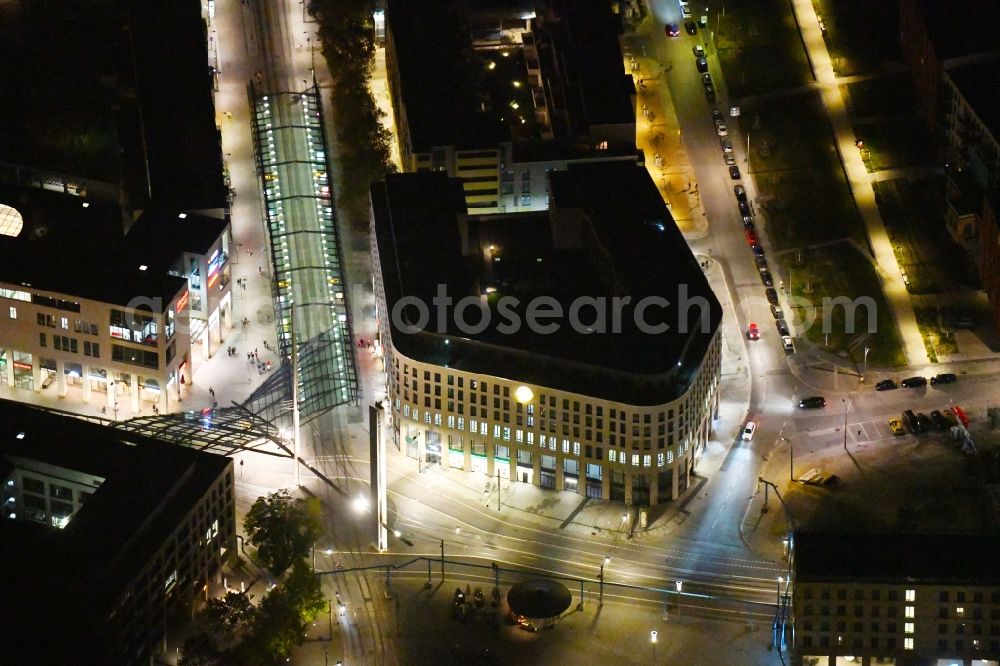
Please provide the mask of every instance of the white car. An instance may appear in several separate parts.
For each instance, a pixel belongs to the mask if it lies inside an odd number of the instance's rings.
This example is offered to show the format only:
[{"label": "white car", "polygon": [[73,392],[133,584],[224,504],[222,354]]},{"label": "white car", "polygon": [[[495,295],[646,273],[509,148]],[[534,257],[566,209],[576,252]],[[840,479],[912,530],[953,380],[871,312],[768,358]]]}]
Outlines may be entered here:
[{"label": "white car", "polygon": [[794,353],[795,350],[791,336],[783,336],[781,337],[783,347],[786,353]]},{"label": "white car", "polygon": [[752,441],[756,428],[755,422],[750,421],[746,425],[743,431],[742,436],[742,440],[747,441]]},{"label": "white car", "polygon": [[722,121],[717,121],[716,124],[717,134],[721,137],[726,137],[728,134],[728,129],[726,124]]},{"label": "white car", "polygon": [[689,4],[685,1],[680,1],[680,7],[681,11],[684,18],[691,18],[692,14]]}]

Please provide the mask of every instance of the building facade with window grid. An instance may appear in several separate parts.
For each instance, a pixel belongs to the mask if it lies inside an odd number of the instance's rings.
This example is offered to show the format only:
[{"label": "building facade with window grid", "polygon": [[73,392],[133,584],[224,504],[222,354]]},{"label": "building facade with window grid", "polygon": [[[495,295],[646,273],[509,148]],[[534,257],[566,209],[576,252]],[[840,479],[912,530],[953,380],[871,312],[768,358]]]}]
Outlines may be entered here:
[{"label": "building facade with window grid", "polygon": [[833,534],[796,533],[794,540],[794,581],[793,602],[794,663],[809,666],[831,666],[842,663],[915,665],[920,664],[958,664],[964,666],[997,666],[1000,662],[1000,569],[994,560],[1000,541],[995,535]]},{"label": "building facade with window grid", "polygon": [[[595,340],[592,350],[583,335],[551,341],[531,333],[483,338],[436,332],[403,333],[394,321],[396,305],[420,292],[422,279],[460,287],[461,277],[446,274],[420,275],[428,267],[457,266],[463,258],[438,253],[456,228],[460,237],[480,239],[466,255],[475,258],[485,247],[489,265],[518,263],[525,253],[537,253],[534,264],[560,263],[558,248],[543,248],[540,239],[548,225],[602,224],[609,212],[596,209],[595,200],[607,200],[623,218],[596,235],[612,230],[620,236],[630,222],[654,252],[667,252],[683,273],[669,275],[665,282],[686,284],[703,296],[712,313],[722,314],[704,278],[659,198],[645,187],[649,178],[632,165],[608,163],[551,174],[566,210],[558,206],[546,213],[464,217],[459,184],[440,174],[407,174],[389,177],[386,183],[373,186],[372,244],[375,264],[376,313],[382,343],[392,441],[399,450],[421,462],[598,498],[651,506],[683,494],[709,439],[718,408],[722,343],[716,318],[705,332],[665,339],[624,336]],[[665,220],[674,233],[660,245],[645,235],[650,218]],[[475,281],[482,290],[491,278],[501,286],[509,281],[501,274],[484,274]],[[641,279],[659,280],[636,268],[636,289],[648,288]],[[552,222],[566,213],[575,221]],[[515,267],[509,279],[516,281],[521,269]],[[648,360],[650,373],[639,367]],[[633,211],[623,201],[637,202]]]}]

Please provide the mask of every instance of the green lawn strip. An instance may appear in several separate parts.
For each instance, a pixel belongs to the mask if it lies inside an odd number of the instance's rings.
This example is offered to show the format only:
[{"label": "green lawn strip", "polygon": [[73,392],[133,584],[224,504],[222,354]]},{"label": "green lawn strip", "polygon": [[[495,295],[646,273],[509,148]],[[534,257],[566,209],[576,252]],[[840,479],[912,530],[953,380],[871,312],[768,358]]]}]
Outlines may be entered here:
[{"label": "green lawn strip", "polygon": [[855,123],[855,137],[863,142],[863,147],[870,155],[870,162],[874,171],[897,168],[918,164],[930,163],[933,159],[932,148],[929,141],[924,138],[920,122],[915,118],[881,123]]},{"label": "green lawn strip", "polygon": [[[881,285],[871,263],[847,242],[831,246],[802,252],[803,262],[793,266],[792,295],[798,298],[805,299],[817,308],[817,316],[805,333],[810,340],[819,345],[828,344],[831,351],[838,352],[848,349],[850,344],[869,330],[869,310],[865,307],[854,307],[853,328],[848,329],[849,318],[843,306],[829,307],[825,319],[821,307],[824,299],[846,298],[853,301],[868,296],[874,304],[873,314],[876,319],[873,335],[864,345],[871,348],[867,363],[873,367],[888,367],[905,365],[906,359],[895,321],[882,293]],[[851,357],[860,362],[863,352],[860,347],[853,349]],[[811,288],[811,293],[805,293],[807,285]]]},{"label": "green lawn strip", "polygon": [[914,112],[916,103],[912,85],[907,75],[903,72],[897,72],[841,86],[846,89],[851,117],[862,119],[871,118],[889,118],[915,116]]},{"label": "green lawn strip", "polygon": [[710,28],[716,32],[720,62],[726,75],[726,81],[730,96],[734,99],[800,86],[813,80],[805,52],[789,4],[782,0],[755,0],[744,3],[729,3],[725,16],[710,21]]}]

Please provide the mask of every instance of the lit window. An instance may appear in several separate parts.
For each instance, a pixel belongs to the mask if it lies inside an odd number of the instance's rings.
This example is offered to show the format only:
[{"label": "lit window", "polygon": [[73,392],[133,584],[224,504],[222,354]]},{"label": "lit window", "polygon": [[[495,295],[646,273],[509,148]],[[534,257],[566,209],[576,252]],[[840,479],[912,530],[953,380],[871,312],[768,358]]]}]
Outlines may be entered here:
[{"label": "lit window", "polygon": [[573,451],[574,455],[580,455],[580,443],[575,441],[573,443]]},{"label": "lit window", "polygon": [[915,590],[911,589],[907,589],[905,592],[905,600],[908,602],[913,602],[915,599]]},{"label": "lit window", "polygon": [[505,426],[504,428],[503,426],[503,440],[505,441],[509,441],[511,437],[511,430],[509,427]]},{"label": "lit window", "polygon": [[532,445],[534,444],[534,433],[529,431],[527,434],[527,444]]},{"label": "lit window", "polygon": [[523,442],[523,431],[520,429],[516,429],[515,434],[515,441],[519,443]]},{"label": "lit window", "polygon": [[609,449],[608,454],[608,460],[611,462],[616,462],[616,457],[617,451],[613,449]]},{"label": "lit window", "polygon": [[912,622],[906,622],[904,625],[904,633],[909,634],[913,634],[914,632],[914,623]]},{"label": "lit window", "polygon": [[562,452],[565,453],[569,453],[569,440],[567,439],[563,439],[562,442]]},{"label": "lit window", "polygon": [[[501,436],[501,428],[499,424],[495,424],[493,430],[493,437],[498,440]],[[506,438],[509,439],[509,436]]]},{"label": "lit window", "polygon": [[904,639],[904,649],[907,650],[913,650],[914,644],[914,639],[909,637]]},{"label": "lit window", "polygon": [[436,426],[440,426],[442,422],[442,418],[440,414],[435,413],[434,418],[434,423]]},{"label": "lit window", "polygon": [[905,617],[908,618],[914,618],[914,607],[912,606],[906,606],[905,609]]},{"label": "lit window", "polygon": [[663,467],[662,466],[664,465],[665,457],[664,453],[662,452],[661,452],[657,454],[657,466]]},{"label": "lit window", "polygon": [[651,455],[647,454],[643,456],[643,466],[648,468],[651,464]]},{"label": "lit window", "polygon": [[956,607],[956,615],[960,617],[964,616],[964,607]]},{"label": "lit window", "polygon": [[68,330],[69,326],[68,318],[66,317],[61,317],[60,322],[61,329]]},{"label": "lit window", "polygon": [[453,415],[449,415],[447,423],[448,423],[448,428],[454,429],[455,427],[455,418]]},{"label": "lit window", "polygon": [[638,466],[639,464],[639,454],[632,454],[632,466]]},{"label": "lit window", "polygon": [[403,412],[404,416],[408,417],[410,414],[410,406],[408,405],[403,405]]},{"label": "lit window", "polygon": [[474,419],[470,419],[470,431],[472,432],[476,432],[478,428],[478,421]]},{"label": "lit window", "polygon": [[464,417],[458,417],[457,429],[461,431],[464,431]]}]

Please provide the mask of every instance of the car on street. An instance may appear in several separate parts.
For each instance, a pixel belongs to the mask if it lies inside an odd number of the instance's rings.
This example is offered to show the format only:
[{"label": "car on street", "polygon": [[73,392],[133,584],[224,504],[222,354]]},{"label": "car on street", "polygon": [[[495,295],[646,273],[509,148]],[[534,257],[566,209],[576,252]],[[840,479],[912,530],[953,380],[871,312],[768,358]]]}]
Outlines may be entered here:
[{"label": "car on street", "polygon": [[666,35],[670,37],[674,37],[680,34],[679,28],[676,23],[667,23],[665,27],[665,31]]},{"label": "car on street", "polygon": [[800,400],[799,405],[800,408],[811,409],[826,407],[826,401],[824,397],[820,396],[812,396]]},{"label": "car on street", "polygon": [[726,124],[722,121],[717,121],[715,124],[718,136],[723,137],[728,135],[728,129]]},{"label": "car on street", "polygon": [[925,387],[927,384],[927,379],[921,376],[914,376],[902,380],[901,385],[904,388],[912,388]]},{"label": "car on street", "polygon": [[876,383],[875,388],[876,391],[880,391],[893,390],[897,389],[898,387],[894,380],[890,379],[885,379]]},{"label": "car on street", "polygon": [[782,342],[783,348],[786,353],[794,353],[795,350],[791,336],[784,336],[781,338]]},{"label": "car on street", "polygon": [[766,298],[769,303],[774,304],[778,303],[778,296],[776,292],[773,288],[768,288],[765,292]]},{"label": "car on street", "polygon": [[748,244],[752,246],[759,244],[758,240],[754,232],[749,230],[745,230],[745,236]]},{"label": "car on street", "polygon": [[785,336],[790,334],[787,323],[784,319],[778,318],[775,323],[780,335]]},{"label": "car on street", "polygon": [[934,410],[930,413],[930,417],[935,427],[940,431],[949,430],[950,424],[940,410]]},{"label": "car on street", "polygon": [[693,53],[696,58],[701,58],[705,57],[705,52],[704,47],[700,44],[695,44],[692,49]]},{"label": "car on street", "polygon": [[756,323],[750,323],[747,330],[747,335],[748,339],[753,340],[759,340],[759,329]]},{"label": "car on street", "polygon": [[731,166],[735,166],[735,158],[732,152],[724,152],[724,160],[727,165]]},{"label": "car on street", "polygon": [[755,257],[764,257],[765,253],[763,247],[758,245],[752,248],[753,254],[754,252]]},{"label": "car on street", "polygon": [[727,137],[721,137],[720,140],[720,145],[724,152],[731,153],[733,149],[731,140]]},{"label": "car on street", "polygon": [[707,72],[708,66],[707,59],[704,57],[698,57],[696,60],[696,67],[698,72]]},{"label": "car on street", "polygon": [[944,373],[933,376],[930,381],[932,385],[952,383],[957,380],[957,376],[952,373]]},{"label": "car on street", "polygon": [[902,421],[911,432],[915,434],[922,432],[922,426],[912,410],[906,410],[902,412]]},{"label": "car on street", "polygon": [[742,216],[747,217],[752,217],[752,213],[748,204],[746,201],[738,201],[738,207]]},{"label": "car on street", "polygon": [[772,315],[774,319],[779,320],[784,319],[784,315],[783,311],[780,306],[776,305],[771,305],[770,307]]},{"label": "car on street", "polygon": [[683,18],[689,18],[692,16],[692,12],[688,2],[684,0],[680,0],[680,7],[682,14]]},{"label": "car on street", "polygon": [[712,76],[708,73],[703,73],[701,77],[702,82],[704,86],[709,86],[713,85]]},{"label": "car on street", "polygon": [[712,85],[705,85],[705,93],[707,101],[711,102],[715,102],[716,98],[714,89]]},{"label": "car on street", "polygon": [[746,192],[744,186],[740,184],[736,184],[738,185],[734,185],[734,193],[738,201],[747,202],[747,197]]},{"label": "car on street", "polygon": [[[754,224],[752,218],[748,216],[743,216],[742,220],[743,224],[745,230],[754,230]],[[766,268],[766,261],[765,266]]]},{"label": "car on street", "polygon": [[762,256],[755,256],[754,260],[758,270],[762,270],[767,268],[768,266],[766,257]]},{"label": "car on street", "polygon": [[900,419],[896,418],[891,418],[888,422],[891,431],[893,435],[898,436],[904,435],[905,431],[903,423]]},{"label": "car on street", "polygon": [[922,412],[916,414],[916,417],[920,425],[921,430],[924,432],[930,431],[934,425],[932,421],[928,415]]},{"label": "car on street", "polygon": [[684,25],[687,34],[691,35],[695,35],[697,32],[697,24],[693,21],[687,21]]},{"label": "car on street", "polygon": [[760,271],[760,276],[762,283],[765,287],[773,287],[773,280],[772,276],[767,269]]},{"label": "car on street", "polygon": [[[729,175],[732,180],[738,180],[742,177],[738,166],[734,165],[729,165]],[[727,156],[731,156],[731,153],[727,153]]]},{"label": "car on street", "polygon": [[752,421],[748,421],[742,433],[742,440],[747,441],[752,441],[756,428],[756,424]]},{"label": "car on street", "polygon": [[711,113],[713,122],[717,123],[723,121],[723,117],[721,113],[718,109],[712,109]]}]

